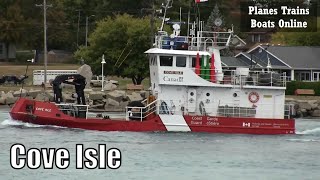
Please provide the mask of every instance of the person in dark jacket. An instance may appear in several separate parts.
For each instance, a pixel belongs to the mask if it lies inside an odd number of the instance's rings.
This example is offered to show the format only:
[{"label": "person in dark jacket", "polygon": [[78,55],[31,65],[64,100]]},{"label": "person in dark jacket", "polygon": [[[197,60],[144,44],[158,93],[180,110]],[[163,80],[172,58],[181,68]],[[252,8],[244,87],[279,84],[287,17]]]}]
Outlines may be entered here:
[{"label": "person in dark jacket", "polygon": [[84,90],[86,86],[86,82],[85,77],[84,79],[81,75],[81,77],[78,77],[73,81],[75,86],[75,90],[77,94],[77,102],[78,104],[82,104],[84,105],[86,104],[85,99]]},{"label": "person in dark jacket", "polygon": [[52,86],[54,94],[54,99],[55,103],[59,104],[60,103],[63,101],[62,96],[62,92],[61,83],[60,83],[57,81],[50,81],[50,83]]}]

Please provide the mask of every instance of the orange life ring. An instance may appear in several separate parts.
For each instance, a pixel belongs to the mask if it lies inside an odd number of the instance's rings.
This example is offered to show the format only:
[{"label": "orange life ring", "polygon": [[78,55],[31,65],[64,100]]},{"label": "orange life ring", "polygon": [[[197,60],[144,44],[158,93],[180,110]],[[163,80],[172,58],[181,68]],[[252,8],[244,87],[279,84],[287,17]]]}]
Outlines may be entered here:
[{"label": "orange life ring", "polygon": [[257,103],[259,100],[259,94],[256,92],[250,92],[250,93],[248,97],[249,101],[252,103]]}]

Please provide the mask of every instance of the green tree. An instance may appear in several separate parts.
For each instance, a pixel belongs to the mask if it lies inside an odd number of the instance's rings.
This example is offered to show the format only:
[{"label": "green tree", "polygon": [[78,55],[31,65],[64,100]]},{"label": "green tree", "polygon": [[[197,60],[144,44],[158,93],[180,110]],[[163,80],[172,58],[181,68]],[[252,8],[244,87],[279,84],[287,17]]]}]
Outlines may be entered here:
[{"label": "green tree", "polygon": [[4,42],[7,52],[6,51],[7,56],[6,56],[8,61],[9,49],[9,47],[11,43],[17,44],[15,43],[21,42],[22,36],[22,23],[24,22],[24,18],[21,12],[21,9],[19,5],[20,1],[19,0],[13,3],[9,3],[12,1],[5,1],[5,3],[1,5],[0,20],[0,27],[1,31],[0,36],[0,41]]},{"label": "green tree", "polygon": [[100,73],[101,65],[101,58],[103,53],[107,62],[106,67],[106,74],[132,78],[133,84],[140,84],[144,78],[148,76],[148,60],[144,52],[149,48],[150,42],[150,33],[149,18],[136,18],[127,14],[122,15],[117,15],[114,17],[108,17],[97,23],[97,27],[94,32],[90,35],[89,40],[90,47],[82,47],[75,53],[75,57],[79,59],[82,57],[86,60],[86,63],[91,65],[95,73]]}]

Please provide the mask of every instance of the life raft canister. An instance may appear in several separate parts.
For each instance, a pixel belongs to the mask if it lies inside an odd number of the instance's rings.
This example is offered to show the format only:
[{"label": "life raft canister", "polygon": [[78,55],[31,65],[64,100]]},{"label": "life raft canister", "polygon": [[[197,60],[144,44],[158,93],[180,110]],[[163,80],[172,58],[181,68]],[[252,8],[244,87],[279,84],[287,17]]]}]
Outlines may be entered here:
[{"label": "life raft canister", "polygon": [[259,100],[259,94],[256,92],[250,92],[248,98],[251,103],[257,103]]}]

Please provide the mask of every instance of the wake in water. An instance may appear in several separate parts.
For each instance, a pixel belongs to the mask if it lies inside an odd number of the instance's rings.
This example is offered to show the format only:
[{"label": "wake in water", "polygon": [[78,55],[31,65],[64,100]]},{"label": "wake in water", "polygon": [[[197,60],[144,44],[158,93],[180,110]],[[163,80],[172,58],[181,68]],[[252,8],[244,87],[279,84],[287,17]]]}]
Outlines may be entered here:
[{"label": "wake in water", "polygon": [[312,129],[310,129],[299,132],[300,131],[296,132],[296,134],[305,135],[320,135],[320,127]]},{"label": "wake in water", "polygon": [[22,121],[16,121],[11,119],[7,119],[2,122],[1,121],[1,125],[6,126],[23,127],[22,128],[24,127],[31,128],[59,128],[65,129],[66,127],[55,126],[51,125],[38,125],[30,123],[20,122]]},{"label": "wake in water", "polygon": [[320,142],[320,140],[318,139],[288,139],[288,141],[301,142]]}]

